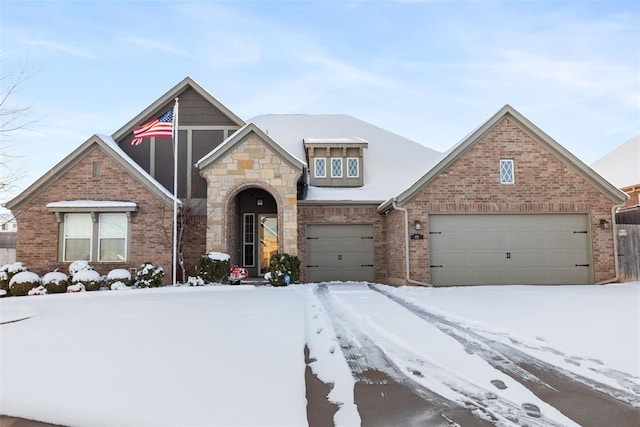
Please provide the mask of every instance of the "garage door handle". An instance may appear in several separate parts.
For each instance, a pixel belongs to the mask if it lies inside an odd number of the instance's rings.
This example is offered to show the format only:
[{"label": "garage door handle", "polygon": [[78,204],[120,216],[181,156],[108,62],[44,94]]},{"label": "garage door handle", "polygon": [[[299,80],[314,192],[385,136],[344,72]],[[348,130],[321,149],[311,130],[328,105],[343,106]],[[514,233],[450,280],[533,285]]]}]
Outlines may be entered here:
[{"label": "garage door handle", "polygon": [[430,265],[430,268],[443,268],[443,265]]},{"label": "garage door handle", "polygon": [[591,265],[589,264],[575,264],[576,267],[588,267]]},{"label": "garage door handle", "polygon": [[362,264],[361,267],[374,267],[374,265],[372,264],[366,265],[368,264]]},{"label": "garage door handle", "polygon": [[316,268],[320,266],[318,265],[307,265],[307,268],[310,268],[315,267]]},{"label": "garage door handle", "polygon": [[586,231],[573,231],[574,234],[588,234],[588,231],[584,230]]}]

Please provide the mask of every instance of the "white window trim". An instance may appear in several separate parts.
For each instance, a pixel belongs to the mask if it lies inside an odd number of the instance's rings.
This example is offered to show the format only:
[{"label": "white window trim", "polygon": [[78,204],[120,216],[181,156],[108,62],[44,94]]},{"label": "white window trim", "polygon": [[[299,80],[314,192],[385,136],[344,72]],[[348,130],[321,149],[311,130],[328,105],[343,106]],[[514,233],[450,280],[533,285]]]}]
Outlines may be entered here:
[{"label": "white window trim", "polygon": [[[246,213],[243,215],[242,234],[242,239],[243,243],[242,252],[242,259],[244,267],[254,267],[256,258],[256,232],[255,213]],[[246,236],[247,236],[246,232],[247,218],[251,217],[252,233],[252,242],[247,242]],[[253,248],[252,253],[253,261],[250,265],[246,261],[246,250],[247,246],[251,246]]]},{"label": "white window trim", "polygon": [[[514,184],[515,182],[515,171],[514,160],[512,159],[500,159],[499,165],[500,181],[501,184]],[[511,180],[509,181],[503,180],[503,175],[502,171],[504,162],[510,164],[511,174]]]},{"label": "white window trim", "polygon": [[128,250],[129,238],[128,240],[129,232],[129,222],[127,217],[127,228],[124,234],[124,260],[102,260],[100,255],[101,253],[101,246],[103,238],[101,236],[101,231],[102,223],[99,219],[104,215],[123,215],[126,217],[126,213],[98,213],[98,221],[97,228],[98,226],[97,243],[97,251],[96,256],[99,262],[111,263],[120,262],[124,262],[128,261],[129,257]]},{"label": "white window trim", "polygon": [[94,223],[93,222],[90,214],[78,213],[68,213],[64,215],[63,231],[62,254],[62,262],[72,262],[76,260],[68,260],[66,252],[67,252],[67,244],[66,246],[67,238],[67,226],[68,222],[67,219],[69,215],[86,215],[90,217],[92,226],[92,230],[89,236],[89,259],[85,261],[93,261],[93,227]]},{"label": "white window trim", "polygon": [[[347,158],[347,177],[350,178],[359,178],[359,158],[355,157],[349,157],[351,158]],[[349,171],[350,171],[349,165],[350,161],[355,161],[356,163],[356,174],[354,175],[350,175]]]},{"label": "white window trim", "polygon": [[[344,170],[343,158],[337,157],[339,158],[332,157],[331,160],[331,178],[342,178],[344,174],[343,168]],[[334,170],[333,165],[334,161],[339,161],[340,163],[340,175],[334,174]]]},{"label": "white window trim", "polygon": [[[314,177],[317,178],[326,178],[327,174],[326,175],[327,169],[327,165],[326,158],[315,158],[314,161]],[[321,174],[318,174],[317,162],[321,160],[324,164],[324,174],[320,175]]]}]

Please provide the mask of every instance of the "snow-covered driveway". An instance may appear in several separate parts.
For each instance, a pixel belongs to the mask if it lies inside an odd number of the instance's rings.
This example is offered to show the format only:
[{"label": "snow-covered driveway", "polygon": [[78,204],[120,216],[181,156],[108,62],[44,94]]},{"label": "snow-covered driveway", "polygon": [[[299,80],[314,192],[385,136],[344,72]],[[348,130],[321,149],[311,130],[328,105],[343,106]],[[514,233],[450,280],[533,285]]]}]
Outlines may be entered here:
[{"label": "snow-covered driveway", "polygon": [[[0,413],[68,425],[135,425],[284,426],[320,425],[314,415],[306,412],[304,347],[308,346],[312,371],[331,388],[328,399],[338,405],[333,420],[338,426],[413,425],[602,425],[595,415],[621,426],[640,416],[640,284],[600,286],[533,287],[529,286],[431,289],[350,283],[330,283],[287,287],[215,286],[200,288],[170,288],[0,299],[0,322],[11,322],[0,325]],[[557,390],[568,390],[580,399],[578,403],[565,399]]]}]

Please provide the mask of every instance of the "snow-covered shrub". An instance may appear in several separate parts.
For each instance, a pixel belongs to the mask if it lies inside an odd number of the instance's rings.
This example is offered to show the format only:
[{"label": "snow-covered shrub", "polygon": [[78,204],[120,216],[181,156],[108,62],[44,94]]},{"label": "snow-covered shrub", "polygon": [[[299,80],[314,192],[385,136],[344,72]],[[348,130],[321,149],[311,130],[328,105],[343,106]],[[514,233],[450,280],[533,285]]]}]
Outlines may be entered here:
[{"label": "snow-covered shrub", "polygon": [[32,296],[45,295],[48,293],[47,288],[43,287],[45,286],[40,285],[31,289],[28,293],[29,296]]},{"label": "snow-covered shrub", "polygon": [[97,271],[89,269],[78,270],[73,276],[72,281],[72,285],[82,284],[87,291],[95,291],[100,289],[101,285],[101,275]]},{"label": "snow-covered shrub", "polygon": [[68,293],[72,293],[85,292],[86,291],[85,287],[82,283],[78,282],[70,285],[67,287],[67,291]]},{"label": "snow-covered shrub", "polygon": [[16,274],[27,270],[26,266],[21,262],[17,262],[10,264],[6,264],[0,267],[0,288],[8,291],[10,282],[13,276]]},{"label": "snow-covered shrub", "polygon": [[93,268],[89,265],[88,261],[82,260],[77,260],[73,262],[72,262],[69,267],[69,274],[72,278],[74,276],[79,272],[85,270],[93,270]]},{"label": "snow-covered shrub", "polygon": [[205,284],[204,280],[201,277],[197,276],[189,276],[186,284],[189,286],[204,286]]},{"label": "snow-covered shrub", "polygon": [[276,286],[285,286],[289,284],[296,283],[299,281],[300,273],[300,262],[297,256],[290,255],[285,253],[276,253],[271,256],[269,266],[269,271],[270,275],[268,279],[271,285]]},{"label": "snow-covered shrub", "polygon": [[48,293],[64,293],[67,291],[67,287],[69,283],[68,276],[61,272],[56,271],[45,274],[42,279],[42,284],[46,289]]},{"label": "snow-covered shrub", "polygon": [[9,291],[10,295],[15,296],[24,296],[28,295],[29,291],[35,287],[38,287],[40,284],[40,277],[35,273],[27,271],[22,271],[12,276],[9,285]]},{"label": "snow-covered shrub", "polygon": [[112,283],[111,283],[109,287],[109,288],[114,291],[123,290],[127,290],[131,288],[121,281],[116,281]]},{"label": "snow-covered shrub", "polygon": [[199,257],[196,264],[196,271],[198,276],[206,283],[220,283],[228,280],[231,271],[230,256],[229,254],[217,252],[210,252]]},{"label": "snow-covered shrub", "polygon": [[162,268],[154,266],[152,263],[147,262],[141,265],[136,273],[135,284],[136,287],[157,287],[161,285],[163,278],[165,274]]},{"label": "snow-covered shrub", "polygon": [[115,269],[108,272],[106,279],[106,283],[107,287],[113,289],[112,284],[119,282],[126,286],[131,285],[131,274],[128,270],[124,269]]}]

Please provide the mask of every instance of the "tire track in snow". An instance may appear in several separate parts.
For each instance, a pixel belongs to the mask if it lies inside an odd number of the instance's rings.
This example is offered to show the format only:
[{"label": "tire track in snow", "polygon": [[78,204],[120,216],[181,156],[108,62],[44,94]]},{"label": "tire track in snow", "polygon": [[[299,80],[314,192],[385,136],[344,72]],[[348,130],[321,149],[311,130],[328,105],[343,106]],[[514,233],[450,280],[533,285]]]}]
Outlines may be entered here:
[{"label": "tire track in snow", "polygon": [[[640,420],[640,392],[637,392],[637,385],[624,374],[616,371],[603,369],[602,373],[617,380],[620,385],[631,390],[628,393],[552,365],[520,350],[516,346],[525,346],[525,344],[512,340],[513,346],[492,340],[466,326],[447,319],[443,316],[430,312],[422,307],[407,301],[375,285],[369,285],[370,289],[383,295],[460,342],[467,352],[476,354],[496,369],[507,374],[531,390],[540,398],[585,425],[602,426],[596,418],[604,416],[610,423],[614,419],[620,419],[621,425],[628,425],[629,420],[636,421]],[[579,399],[575,397],[560,396],[559,390],[579,396]],[[557,351],[549,347],[548,351]],[[590,411],[591,415],[584,413]]]},{"label": "tire track in snow", "polygon": [[382,349],[375,344],[367,335],[357,328],[349,326],[347,320],[330,293],[327,285],[321,283],[316,289],[316,294],[326,313],[348,365],[356,379],[355,400],[364,426],[387,426],[392,425],[415,426],[458,426],[462,425],[489,426],[494,424],[476,416],[472,411],[444,398],[418,383],[411,378],[389,359]]}]

